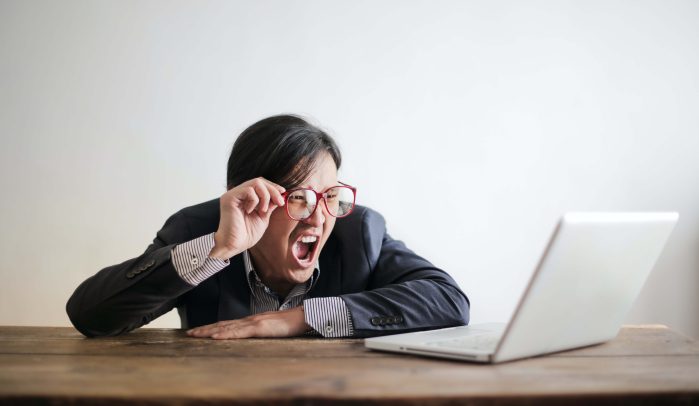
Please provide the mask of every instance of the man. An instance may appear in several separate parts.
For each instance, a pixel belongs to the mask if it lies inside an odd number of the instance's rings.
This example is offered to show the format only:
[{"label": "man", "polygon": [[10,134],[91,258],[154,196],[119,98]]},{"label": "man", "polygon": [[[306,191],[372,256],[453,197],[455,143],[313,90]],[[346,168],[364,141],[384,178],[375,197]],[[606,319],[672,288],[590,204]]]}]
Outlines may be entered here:
[{"label": "man", "polygon": [[182,325],[190,336],[220,339],[255,337],[286,337],[316,332],[326,337],[362,337],[468,324],[470,302],[450,276],[390,237],[386,232],[384,219],[376,211],[355,205],[356,189],[339,181],[336,176],[342,160],[339,148],[328,134],[299,117],[281,114],[261,120],[244,131],[235,142],[228,163],[228,191],[217,199],[183,209],[171,216],[142,255],[102,270],[82,283],[68,300],[67,311],[74,326],[86,336],[117,335],[140,327],[177,306]]}]

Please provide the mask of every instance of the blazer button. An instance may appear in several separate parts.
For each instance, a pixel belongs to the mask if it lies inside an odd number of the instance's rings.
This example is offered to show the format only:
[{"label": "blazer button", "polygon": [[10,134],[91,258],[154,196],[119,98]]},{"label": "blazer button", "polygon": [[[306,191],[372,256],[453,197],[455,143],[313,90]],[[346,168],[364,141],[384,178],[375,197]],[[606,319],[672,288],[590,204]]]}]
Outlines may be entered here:
[{"label": "blazer button", "polygon": [[129,271],[126,275],[126,276],[128,279],[132,279],[135,275],[136,274],[132,271]]},{"label": "blazer button", "polygon": [[370,320],[371,324],[375,326],[381,325],[380,324],[380,322],[381,318],[379,317],[372,317]]},{"label": "blazer button", "polygon": [[139,268],[141,272],[142,271],[146,271],[149,268],[153,266],[155,264],[155,260],[152,260],[147,263],[143,265]]},{"label": "blazer button", "polygon": [[381,317],[380,320],[380,324],[381,326],[386,325],[388,321],[386,317]]},{"label": "blazer button", "polygon": [[396,316],[395,319],[396,321],[394,322],[398,323],[402,323],[404,320],[402,316]]}]

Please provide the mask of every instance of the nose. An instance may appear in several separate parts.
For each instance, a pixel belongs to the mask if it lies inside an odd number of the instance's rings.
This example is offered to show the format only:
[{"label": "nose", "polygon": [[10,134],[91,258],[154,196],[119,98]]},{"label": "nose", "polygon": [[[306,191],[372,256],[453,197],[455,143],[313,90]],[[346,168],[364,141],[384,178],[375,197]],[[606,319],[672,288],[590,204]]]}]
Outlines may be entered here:
[{"label": "nose", "polygon": [[313,227],[321,227],[324,223],[326,218],[329,214],[325,211],[326,209],[322,203],[323,202],[318,202],[316,209],[311,216],[303,221],[304,223],[309,225]]}]

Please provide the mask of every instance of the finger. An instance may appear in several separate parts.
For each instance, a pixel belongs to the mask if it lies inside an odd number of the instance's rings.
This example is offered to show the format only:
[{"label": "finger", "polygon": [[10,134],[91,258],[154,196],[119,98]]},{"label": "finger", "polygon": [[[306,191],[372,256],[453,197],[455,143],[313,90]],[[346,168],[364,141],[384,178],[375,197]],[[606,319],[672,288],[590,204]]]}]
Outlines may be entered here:
[{"label": "finger", "polygon": [[259,180],[264,184],[268,191],[270,196],[270,200],[275,203],[279,206],[284,206],[284,199],[281,194],[287,190],[283,187],[262,177],[256,179]]},{"label": "finger", "polygon": [[274,184],[268,185],[268,187],[272,202],[276,204],[278,206],[283,206],[285,202],[285,200],[280,191]]},{"label": "finger", "polygon": [[189,335],[192,335],[199,332],[203,331],[216,325],[216,323],[212,323],[214,324],[205,325],[189,329],[185,332]]},{"label": "finger", "polygon": [[251,213],[259,203],[259,199],[257,195],[253,186],[251,186],[246,190],[245,199],[244,209],[247,214]]},{"label": "finger", "polygon": [[250,316],[240,319],[228,320],[220,321],[212,324],[200,326],[195,328],[189,329],[186,333],[191,336],[209,336],[212,334],[229,326],[240,324],[240,325],[248,323],[252,320],[254,316]]},{"label": "finger", "polygon": [[218,339],[216,340],[225,339],[248,338],[255,336],[255,329],[253,324],[243,324],[245,325],[231,326],[216,333],[210,336],[213,339]]},{"label": "finger", "polygon": [[211,324],[213,325],[203,326],[199,327],[190,331],[189,334],[196,337],[207,337],[216,332],[220,330],[223,326],[221,326],[217,324]]},{"label": "finger", "polygon": [[209,337],[217,332],[222,328],[218,327],[213,326],[215,327],[211,327],[196,329],[191,331],[187,333],[189,336],[198,338]]},{"label": "finger", "polygon": [[282,186],[280,185],[270,181],[264,178],[259,178],[263,180],[264,180],[266,184],[270,186],[274,189],[281,193],[285,192],[287,190]]},{"label": "finger", "polygon": [[284,206],[284,196],[281,194],[287,191],[284,187],[280,186],[273,182],[269,182],[268,186],[269,186],[271,196],[278,206]]},{"label": "finger", "polygon": [[231,323],[237,320],[231,320],[229,321],[219,322],[194,328],[187,331],[187,335],[198,337],[204,337],[209,336],[224,327]]},{"label": "finger", "polygon": [[275,204],[278,206],[284,206],[285,202],[285,197],[281,194],[287,190],[285,188],[272,182],[268,181],[263,178],[259,178],[264,181],[264,184],[269,194],[269,198],[270,204]]},{"label": "finger", "polygon": [[266,212],[269,208],[270,196],[270,192],[267,185],[264,182],[260,181],[255,183],[254,188],[257,195],[259,199],[259,204],[258,211],[262,212]]}]

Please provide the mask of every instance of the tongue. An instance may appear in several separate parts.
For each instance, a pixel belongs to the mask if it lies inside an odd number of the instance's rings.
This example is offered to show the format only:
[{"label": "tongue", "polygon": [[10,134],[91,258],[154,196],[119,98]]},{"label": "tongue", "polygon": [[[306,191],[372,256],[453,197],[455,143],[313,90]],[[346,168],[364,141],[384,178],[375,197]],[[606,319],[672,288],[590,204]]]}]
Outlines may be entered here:
[{"label": "tongue", "polygon": [[306,257],[309,251],[309,246],[306,244],[299,241],[294,244],[294,254],[300,259],[302,259]]}]

